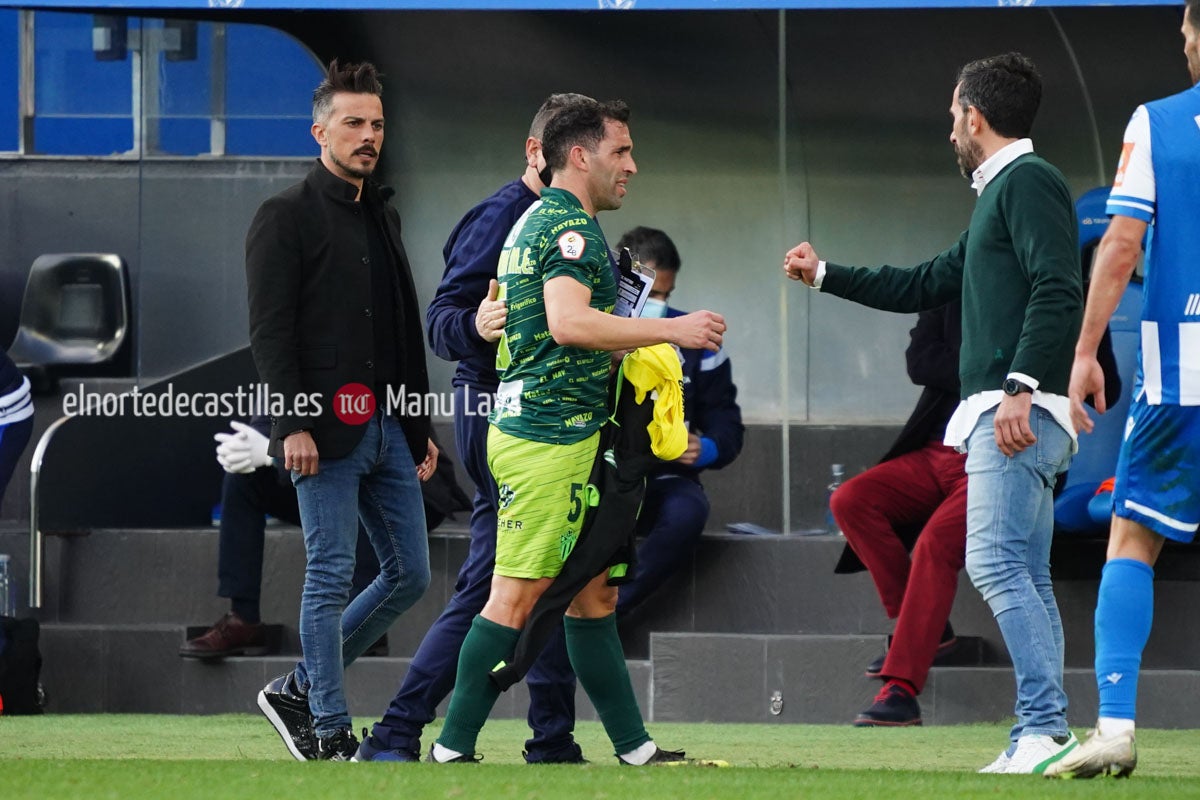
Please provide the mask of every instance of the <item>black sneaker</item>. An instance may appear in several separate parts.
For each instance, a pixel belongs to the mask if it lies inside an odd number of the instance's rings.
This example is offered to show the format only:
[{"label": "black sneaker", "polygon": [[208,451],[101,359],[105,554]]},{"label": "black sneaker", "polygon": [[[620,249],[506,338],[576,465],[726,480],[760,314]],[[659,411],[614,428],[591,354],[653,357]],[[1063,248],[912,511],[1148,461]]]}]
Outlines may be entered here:
[{"label": "black sneaker", "polygon": [[888,682],[878,694],[869,708],[859,713],[853,724],[857,727],[873,727],[878,726],[887,727],[918,726],[922,725],[920,708],[915,697],[904,687],[894,682]]},{"label": "black sneaker", "polygon": [[649,760],[642,765],[635,765],[628,762],[618,756],[619,763],[624,766],[646,766],[669,765],[678,765],[692,763],[686,756],[685,751],[673,751],[665,750],[656,746],[656,750]]},{"label": "black sneaker", "polygon": [[341,728],[326,736],[319,738],[317,759],[333,761],[353,761],[360,743],[349,728]]},{"label": "black sneaker", "polygon": [[447,764],[452,764],[456,763],[463,764],[476,764],[482,760],[482,755],[474,754],[463,754],[447,761],[438,761],[434,756],[432,744],[430,750],[425,759],[426,763]]},{"label": "black sneaker", "polygon": [[308,703],[307,697],[297,692],[294,687],[291,672],[274,679],[258,693],[257,705],[276,730],[294,758],[302,761],[318,759],[318,744]]},{"label": "black sneaker", "polygon": [[548,753],[540,751],[523,751],[524,760],[528,764],[584,764],[591,763],[583,757],[581,747],[573,740],[569,745],[553,752]]}]

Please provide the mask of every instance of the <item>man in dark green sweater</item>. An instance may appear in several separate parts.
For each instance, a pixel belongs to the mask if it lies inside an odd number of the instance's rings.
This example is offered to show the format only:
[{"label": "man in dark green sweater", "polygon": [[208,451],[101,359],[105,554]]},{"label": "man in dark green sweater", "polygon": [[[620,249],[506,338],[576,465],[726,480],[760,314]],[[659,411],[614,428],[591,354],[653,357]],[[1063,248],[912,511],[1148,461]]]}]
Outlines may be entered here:
[{"label": "man in dark green sweater", "polygon": [[1055,478],[1068,467],[1075,445],[1067,394],[1074,344],[1081,323],[1082,295],[1074,205],[1062,173],[1035,154],[1028,136],[1041,98],[1041,79],[1030,59],[1014,52],[970,63],[961,69],[951,104],[953,146],[962,172],[979,196],[968,228],[951,248],[914,268],[842,266],[822,261],[807,241],[787,252],[783,268],[789,277],[823,291],[883,310],[910,312],[934,308],[961,297],[963,334],[960,356],[961,403],[948,424],[944,443],[967,451],[968,498],[966,567],[973,582],[992,610],[1012,658],[1017,684],[1016,716],[1009,747],[981,772],[1040,773],[1076,746],[1065,719],[1067,700],[1062,685],[1063,633],[1049,572]]}]

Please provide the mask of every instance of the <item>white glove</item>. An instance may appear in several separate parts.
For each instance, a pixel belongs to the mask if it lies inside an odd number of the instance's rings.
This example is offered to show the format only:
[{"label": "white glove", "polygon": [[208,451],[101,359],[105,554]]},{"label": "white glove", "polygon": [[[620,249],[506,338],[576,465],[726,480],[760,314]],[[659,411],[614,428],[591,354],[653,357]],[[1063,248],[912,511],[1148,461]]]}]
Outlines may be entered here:
[{"label": "white glove", "polygon": [[268,438],[247,424],[231,420],[231,426],[237,433],[216,433],[213,438],[219,443],[216,449],[217,461],[226,472],[234,474],[248,474],[261,467],[272,464],[272,460],[268,453]]}]

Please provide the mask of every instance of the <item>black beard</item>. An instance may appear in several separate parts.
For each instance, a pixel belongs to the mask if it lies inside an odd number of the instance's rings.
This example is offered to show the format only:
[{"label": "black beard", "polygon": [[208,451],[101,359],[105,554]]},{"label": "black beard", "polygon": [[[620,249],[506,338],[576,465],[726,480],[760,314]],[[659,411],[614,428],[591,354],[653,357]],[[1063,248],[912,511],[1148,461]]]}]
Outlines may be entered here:
[{"label": "black beard", "polygon": [[962,145],[955,147],[956,160],[963,177],[968,180],[973,180],[973,173],[982,162],[982,148],[975,141],[969,141]]},{"label": "black beard", "polygon": [[343,162],[330,150],[330,157],[331,161],[348,175],[362,179],[367,179],[373,174],[374,164],[369,168],[364,169],[351,166]]}]

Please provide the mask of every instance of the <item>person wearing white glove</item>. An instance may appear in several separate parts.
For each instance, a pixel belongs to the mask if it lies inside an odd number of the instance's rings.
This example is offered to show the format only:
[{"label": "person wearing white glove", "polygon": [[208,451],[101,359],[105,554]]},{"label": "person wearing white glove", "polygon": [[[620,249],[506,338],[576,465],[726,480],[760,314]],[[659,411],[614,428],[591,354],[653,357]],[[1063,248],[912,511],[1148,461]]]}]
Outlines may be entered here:
[{"label": "person wearing white glove", "polygon": [[219,443],[216,449],[217,461],[227,473],[248,474],[259,468],[272,464],[272,459],[268,454],[268,438],[248,424],[234,420],[230,424],[235,433],[222,432],[215,434],[214,439]]},{"label": "person wearing white glove", "polygon": [[[216,432],[216,460],[225,472],[222,486],[218,562],[219,596],[230,600],[230,611],[203,633],[185,642],[178,653],[181,657],[211,660],[232,656],[267,654],[266,626],[261,623],[261,592],[267,515],[296,526],[301,525],[295,490],[287,473],[267,454],[269,421],[266,417],[256,417],[248,423],[235,420],[230,422],[231,431]],[[373,581],[379,570],[377,557],[360,529],[356,551],[356,566],[352,581],[352,597]]]}]

